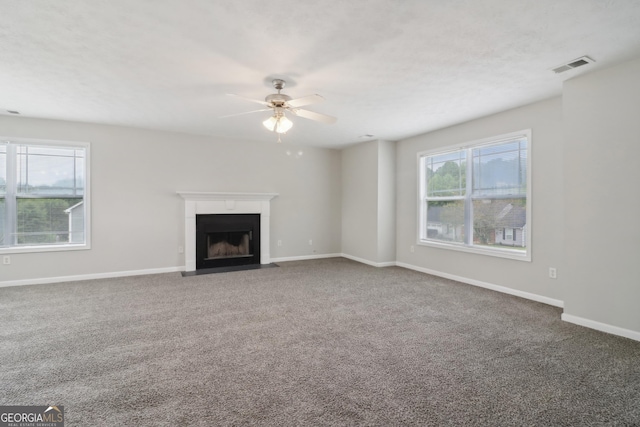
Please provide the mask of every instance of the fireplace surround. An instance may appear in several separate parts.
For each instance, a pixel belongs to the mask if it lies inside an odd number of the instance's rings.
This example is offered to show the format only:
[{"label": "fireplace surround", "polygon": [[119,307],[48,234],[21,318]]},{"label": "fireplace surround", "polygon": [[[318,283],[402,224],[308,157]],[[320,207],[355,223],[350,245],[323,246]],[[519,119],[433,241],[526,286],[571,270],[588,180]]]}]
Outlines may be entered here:
[{"label": "fireplace surround", "polygon": [[179,191],[178,194],[184,199],[185,207],[185,243],[184,247],[185,255],[185,272],[192,272],[197,270],[196,261],[197,257],[196,248],[196,235],[197,231],[196,220],[196,215],[221,214],[259,214],[259,252],[260,264],[270,264],[270,201],[279,194],[275,193],[240,193],[218,192],[193,192]]}]

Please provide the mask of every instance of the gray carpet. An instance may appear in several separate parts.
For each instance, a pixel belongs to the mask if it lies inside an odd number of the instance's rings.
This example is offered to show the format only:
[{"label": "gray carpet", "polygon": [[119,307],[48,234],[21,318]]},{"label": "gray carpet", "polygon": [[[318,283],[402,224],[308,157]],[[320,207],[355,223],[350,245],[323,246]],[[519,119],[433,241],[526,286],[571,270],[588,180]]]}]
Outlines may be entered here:
[{"label": "gray carpet", "polygon": [[396,267],[379,269],[338,258],[323,260],[282,263],[280,268],[186,277],[178,273],[0,289],[0,405],[64,405],[67,426],[355,425],[428,425],[543,426],[640,425],[640,343],[560,321],[561,309]]}]

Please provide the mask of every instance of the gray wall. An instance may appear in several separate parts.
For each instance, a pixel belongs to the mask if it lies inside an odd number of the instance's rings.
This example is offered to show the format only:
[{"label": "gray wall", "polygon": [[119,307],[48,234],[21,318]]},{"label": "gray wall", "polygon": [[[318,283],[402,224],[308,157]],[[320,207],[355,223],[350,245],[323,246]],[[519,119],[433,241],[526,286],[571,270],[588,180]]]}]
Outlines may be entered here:
[{"label": "gray wall", "polygon": [[[401,141],[397,145],[397,261],[409,265],[471,280],[505,287],[522,292],[557,300],[563,300],[564,268],[563,250],[564,238],[564,207],[562,161],[562,98],[554,98]],[[532,221],[529,221],[532,228],[532,261],[528,262],[416,245],[418,238],[417,198],[418,194],[417,153],[427,150],[499,135],[525,129],[532,129],[530,152],[532,159]],[[548,267],[558,268],[558,279],[554,280],[548,277]],[[415,252],[411,252],[410,247],[414,246]]]},{"label": "gray wall", "polygon": [[385,141],[378,141],[378,243],[378,263],[384,263],[395,262],[396,256],[396,146],[395,142]]},{"label": "gray wall", "polygon": [[342,151],[342,252],[347,256],[375,265],[383,265],[395,262],[395,212],[396,208],[395,201],[395,143],[387,141],[373,141],[357,144]]},{"label": "gray wall", "polygon": [[[281,194],[272,201],[271,220],[271,257],[276,258],[340,253],[341,213],[340,209],[341,155],[337,150],[294,147],[289,143],[278,144],[271,140],[259,143],[217,140],[212,138],[111,126],[0,116],[0,136],[91,142],[91,168],[92,250],[18,254],[11,254],[11,265],[0,265],[0,283],[19,280],[179,267],[184,265],[184,255],[178,253],[178,246],[184,245],[184,202],[175,191],[273,192]],[[303,156],[287,155],[286,150],[303,151]],[[282,246],[278,248],[276,241],[282,239]],[[308,244],[308,239],[313,239],[313,247]]]},{"label": "gray wall", "polygon": [[350,256],[377,263],[378,255],[377,235],[378,183],[378,145],[376,141],[356,145],[342,150],[342,233],[341,240],[343,253]]},{"label": "gray wall", "polygon": [[564,144],[564,176],[567,274],[565,304],[566,314],[640,332],[640,248],[640,228],[637,223],[640,218],[640,191],[637,187],[640,181],[640,59],[567,81],[564,86],[565,139]]}]

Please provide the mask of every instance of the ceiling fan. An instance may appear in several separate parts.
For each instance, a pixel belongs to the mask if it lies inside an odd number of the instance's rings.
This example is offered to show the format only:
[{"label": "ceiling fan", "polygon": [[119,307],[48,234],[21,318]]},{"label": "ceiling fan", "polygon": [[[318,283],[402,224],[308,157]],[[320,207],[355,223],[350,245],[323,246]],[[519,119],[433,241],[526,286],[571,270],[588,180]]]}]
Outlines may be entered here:
[{"label": "ceiling fan", "polygon": [[264,101],[246,98],[238,95],[230,94],[230,95],[255,103],[263,105],[267,108],[236,114],[222,116],[219,118],[224,118],[265,111],[273,111],[273,115],[262,123],[268,130],[281,134],[285,134],[294,124],[286,117],[285,112],[288,112],[296,116],[329,124],[335,123],[338,120],[334,117],[299,108],[300,107],[322,102],[324,98],[317,94],[306,96],[300,98],[292,99],[290,96],[280,93],[287,83],[281,79],[275,79],[271,82],[278,93],[267,95]]}]

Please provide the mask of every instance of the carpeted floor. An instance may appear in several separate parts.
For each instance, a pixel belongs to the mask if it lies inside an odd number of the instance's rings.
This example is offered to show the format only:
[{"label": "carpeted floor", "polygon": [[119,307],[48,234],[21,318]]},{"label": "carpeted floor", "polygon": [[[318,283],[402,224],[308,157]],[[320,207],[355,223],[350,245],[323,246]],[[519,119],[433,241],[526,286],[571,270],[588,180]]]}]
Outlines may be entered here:
[{"label": "carpeted floor", "polygon": [[562,322],[557,308],[396,267],[378,269],[340,258],[282,263],[280,268],[186,277],[178,273],[0,289],[0,405],[64,405],[67,426],[157,426],[276,425],[280,426],[407,425],[565,426],[640,425],[640,343]]}]

